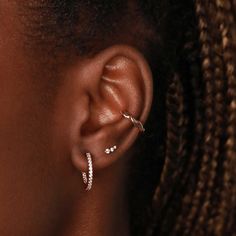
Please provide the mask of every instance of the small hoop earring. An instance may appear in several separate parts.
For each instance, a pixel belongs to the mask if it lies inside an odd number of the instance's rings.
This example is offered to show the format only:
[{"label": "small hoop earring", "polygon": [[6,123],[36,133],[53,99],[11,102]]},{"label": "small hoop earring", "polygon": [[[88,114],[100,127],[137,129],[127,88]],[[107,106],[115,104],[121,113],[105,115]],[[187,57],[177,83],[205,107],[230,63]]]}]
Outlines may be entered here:
[{"label": "small hoop earring", "polygon": [[86,187],[86,191],[87,191],[91,190],[93,182],[93,168],[92,157],[90,153],[86,153],[86,155],[88,163],[88,177],[86,173],[87,172],[82,172],[82,176],[84,184],[88,187]]},{"label": "small hoop earring", "polygon": [[141,121],[140,121],[136,119],[131,115],[127,112],[125,111],[126,112],[121,112],[122,116],[126,119],[130,120],[133,124],[134,127],[139,129],[140,132],[145,132],[145,129]]}]

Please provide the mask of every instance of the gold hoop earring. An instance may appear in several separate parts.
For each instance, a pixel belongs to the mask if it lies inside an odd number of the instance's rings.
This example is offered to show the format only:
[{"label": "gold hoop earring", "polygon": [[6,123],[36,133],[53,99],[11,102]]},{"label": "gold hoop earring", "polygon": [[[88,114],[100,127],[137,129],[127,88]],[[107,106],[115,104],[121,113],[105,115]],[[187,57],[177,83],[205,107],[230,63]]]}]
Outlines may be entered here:
[{"label": "gold hoop earring", "polygon": [[91,190],[93,183],[93,166],[92,157],[90,153],[86,153],[86,155],[88,163],[88,174],[87,176],[86,172],[82,172],[82,176],[84,184],[88,187],[86,187],[86,191],[87,191]]}]

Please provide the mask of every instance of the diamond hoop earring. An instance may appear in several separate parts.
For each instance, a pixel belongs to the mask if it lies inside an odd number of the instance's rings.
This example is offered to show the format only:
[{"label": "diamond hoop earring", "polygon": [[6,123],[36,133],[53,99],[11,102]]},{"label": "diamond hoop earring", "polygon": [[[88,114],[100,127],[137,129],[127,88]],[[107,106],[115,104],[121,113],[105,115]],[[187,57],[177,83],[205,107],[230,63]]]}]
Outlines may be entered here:
[{"label": "diamond hoop earring", "polygon": [[87,172],[82,172],[82,176],[84,184],[88,187],[86,187],[86,191],[87,191],[91,190],[93,182],[93,168],[92,157],[90,153],[86,153],[86,155],[88,163],[88,177],[86,173]]},{"label": "diamond hoop earring", "polygon": [[126,112],[121,112],[122,116],[126,119],[130,120],[133,124],[134,127],[138,128],[140,132],[145,132],[145,129],[141,121],[140,121],[136,119],[131,115],[127,112],[125,111]]}]

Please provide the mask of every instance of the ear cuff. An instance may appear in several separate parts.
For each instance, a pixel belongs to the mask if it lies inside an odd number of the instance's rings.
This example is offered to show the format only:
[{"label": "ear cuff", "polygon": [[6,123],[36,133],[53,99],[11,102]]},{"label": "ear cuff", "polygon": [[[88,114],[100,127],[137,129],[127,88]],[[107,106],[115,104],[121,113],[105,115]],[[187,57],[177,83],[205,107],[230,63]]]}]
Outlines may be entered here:
[{"label": "ear cuff", "polygon": [[91,190],[93,183],[93,166],[92,157],[90,153],[86,153],[86,155],[88,163],[88,176],[86,172],[82,172],[82,175],[83,181],[86,186],[86,191],[87,191]]},{"label": "ear cuff", "polygon": [[141,121],[136,119],[126,111],[124,111],[123,113],[122,111],[122,116],[126,119],[130,120],[135,128],[139,129],[140,132],[145,132],[145,130],[144,126]]}]

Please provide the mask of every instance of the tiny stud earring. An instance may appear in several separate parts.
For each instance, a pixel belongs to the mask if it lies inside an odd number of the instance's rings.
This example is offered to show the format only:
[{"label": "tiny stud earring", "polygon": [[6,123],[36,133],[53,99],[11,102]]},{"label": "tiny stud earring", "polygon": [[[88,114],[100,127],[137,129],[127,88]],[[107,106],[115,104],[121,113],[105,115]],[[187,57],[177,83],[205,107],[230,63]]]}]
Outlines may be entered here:
[{"label": "tiny stud earring", "polygon": [[138,128],[140,132],[145,132],[145,129],[141,121],[140,121],[136,119],[131,115],[127,112],[125,111],[126,112],[121,112],[122,116],[126,119],[130,120],[135,128]]},{"label": "tiny stud earring", "polygon": [[93,182],[93,168],[92,157],[90,153],[86,153],[86,155],[88,163],[88,176],[86,172],[82,172],[82,176],[84,184],[88,187],[86,187],[86,191],[87,191],[91,190]]},{"label": "tiny stud earring", "polygon": [[105,153],[109,155],[110,154],[114,152],[117,148],[116,144],[115,146],[111,147],[112,148],[107,148],[105,151]]}]

